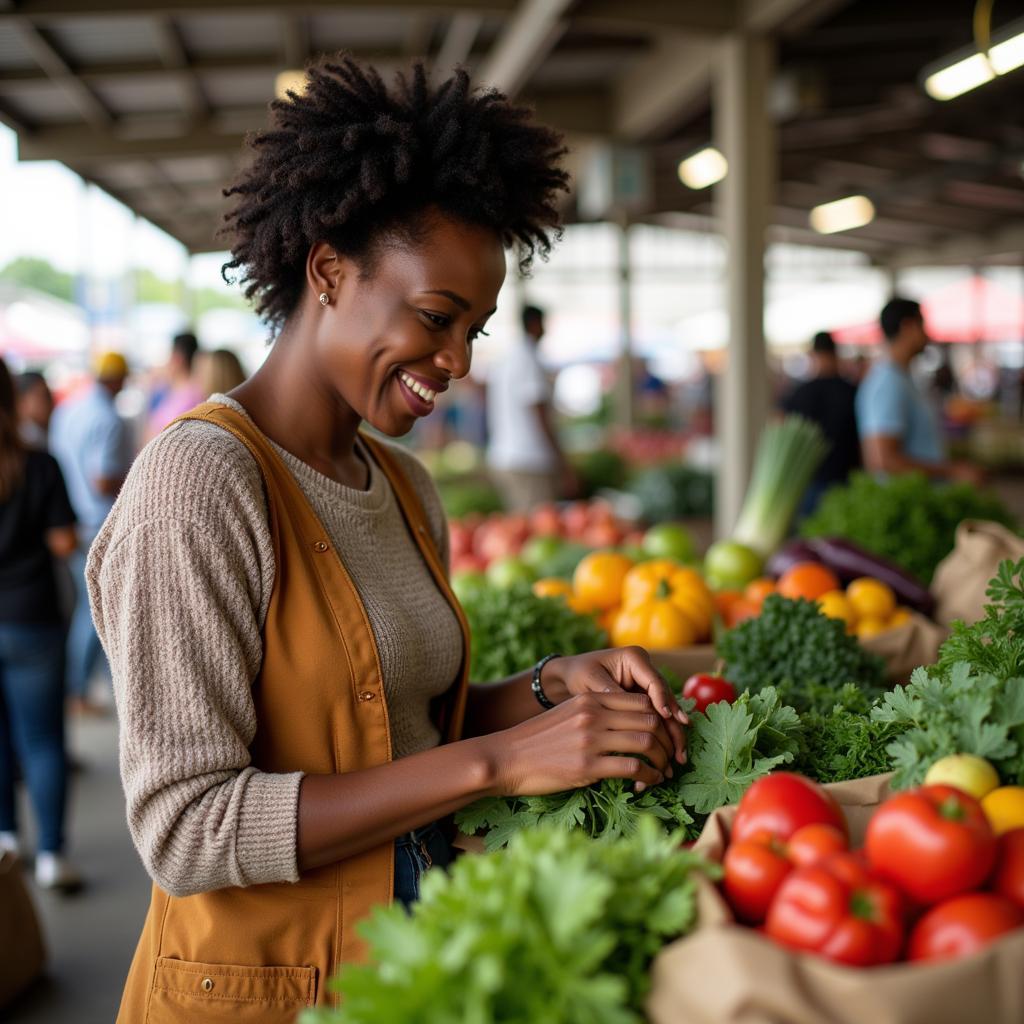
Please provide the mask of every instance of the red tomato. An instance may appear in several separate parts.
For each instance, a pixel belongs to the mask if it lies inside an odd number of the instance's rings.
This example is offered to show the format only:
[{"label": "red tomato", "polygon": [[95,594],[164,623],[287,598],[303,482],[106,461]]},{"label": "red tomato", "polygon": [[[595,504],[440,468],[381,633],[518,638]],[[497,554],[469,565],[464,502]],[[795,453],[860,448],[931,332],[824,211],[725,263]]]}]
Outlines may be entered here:
[{"label": "red tomato", "polygon": [[929,910],[919,921],[911,933],[908,949],[908,960],[933,960],[964,957],[974,954],[998,937],[1024,925],[1024,911],[1006,898],[993,893],[971,892],[943,902]]},{"label": "red tomato", "polygon": [[721,676],[710,674],[697,674],[689,677],[684,684],[682,691],[682,697],[696,700],[694,711],[705,712],[709,705],[723,701],[732,704],[737,698],[737,693],[735,687]]},{"label": "red tomato", "polygon": [[764,920],[776,892],[792,868],[782,843],[770,836],[730,844],[723,860],[723,890],[730,905],[739,919],[751,924],[758,924]]},{"label": "red tomato", "polygon": [[896,795],[887,800],[873,815],[866,831],[865,848],[872,867],[883,877],[897,885],[920,905],[936,903],[978,887],[986,881],[995,861],[996,839],[979,802],[960,790],[944,785],[932,785]]},{"label": "red tomato", "polygon": [[776,772],[757,781],[749,788],[741,800],[732,828],[732,841],[739,842],[763,833],[787,841],[799,829],[808,824],[829,824],[838,829],[844,837],[848,835],[847,825],[841,809],[833,797],[813,781],[795,773]]},{"label": "red tomato", "polygon": [[904,927],[904,902],[897,889],[874,876],[855,855],[840,853],[812,866],[794,870],[782,883],[770,907],[765,926],[765,933],[779,943],[796,949],[814,952],[838,962],[856,966],[869,966],[893,962],[898,958],[903,943]]},{"label": "red tomato", "polygon": [[847,849],[846,837],[833,825],[811,824],[797,830],[787,843],[767,834],[729,845],[724,858],[723,890],[736,916],[747,923],[758,924],[764,920],[776,892],[784,879],[794,867],[805,867],[819,862]]},{"label": "red tomato", "polygon": [[811,824],[798,829],[791,837],[787,846],[787,855],[790,862],[796,867],[807,867],[822,861],[835,854],[847,851],[848,847],[847,836],[832,824]]},{"label": "red tomato", "polygon": [[1024,828],[1018,828],[1002,834],[997,841],[997,859],[991,887],[997,893],[1005,897],[1024,910]]}]

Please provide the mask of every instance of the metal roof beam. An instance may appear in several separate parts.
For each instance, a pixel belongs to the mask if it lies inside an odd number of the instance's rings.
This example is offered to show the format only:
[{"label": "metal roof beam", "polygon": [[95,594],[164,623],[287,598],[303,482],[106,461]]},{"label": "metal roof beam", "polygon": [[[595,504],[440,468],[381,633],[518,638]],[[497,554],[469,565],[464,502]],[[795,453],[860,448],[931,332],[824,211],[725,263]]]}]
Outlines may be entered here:
[{"label": "metal roof beam", "polygon": [[[276,0],[17,0],[17,16],[24,16],[41,22],[73,17],[153,15],[176,17],[193,13],[213,14],[275,12],[286,14],[309,14],[349,8],[373,8],[373,0],[323,0],[319,2]],[[518,6],[516,0],[400,0],[388,7],[399,11],[441,13],[464,10],[511,14]],[[16,15],[7,13],[0,3],[0,23]]]},{"label": "metal roof beam", "polygon": [[100,128],[114,121],[109,111],[92,90],[78,79],[65,58],[41,30],[25,18],[4,16],[4,21],[14,29],[25,49],[50,80],[61,88],[88,122]]},{"label": "metal roof beam", "polygon": [[895,250],[887,260],[888,264],[894,267],[904,267],[959,264],[969,264],[1006,255],[1019,257],[1024,248],[1024,226],[1018,222],[1007,226],[989,234],[968,233],[925,247],[904,247]]},{"label": "metal roof beam", "polygon": [[181,35],[172,19],[165,17],[156,17],[152,22],[162,60],[167,69],[177,72],[185,90],[189,111],[195,118],[209,115],[210,107],[202,88],[201,82],[192,68],[190,58]]},{"label": "metal roof beam", "polygon": [[479,71],[478,80],[499,89],[511,96],[519,91],[529,76],[544,59],[569,25],[563,15],[572,0],[524,0],[501,34]]},{"label": "metal roof beam", "polygon": [[647,31],[668,29],[677,31],[722,32],[736,29],[740,25],[741,0],[627,0],[585,0],[573,14],[573,23],[581,25]]},{"label": "metal roof beam", "polygon": [[460,12],[453,17],[432,66],[438,74],[446,76],[458,65],[466,64],[483,22],[482,14],[473,12]]}]

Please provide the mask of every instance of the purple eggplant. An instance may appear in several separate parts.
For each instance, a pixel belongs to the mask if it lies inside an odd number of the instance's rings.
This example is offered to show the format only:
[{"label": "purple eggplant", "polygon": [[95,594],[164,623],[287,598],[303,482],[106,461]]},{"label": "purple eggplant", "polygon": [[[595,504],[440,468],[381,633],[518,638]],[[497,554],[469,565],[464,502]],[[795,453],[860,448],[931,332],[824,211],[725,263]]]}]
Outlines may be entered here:
[{"label": "purple eggplant", "polygon": [[773,554],[766,565],[766,573],[776,579],[784,574],[795,565],[808,562],[823,562],[822,557],[811,547],[811,543],[805,540],[796,539],[786,543]]},{"label": "purple eggplant", "polygon": [[895,593],[899,602],[929,616],[934,610],[934,599],[929,590],[915,578],[889,561],[866,551],[857,545],[842,538],[818,537],[806,541],[806,546],[812,555],[811,560],[821,562],[829,568],[846,584],[857,577],[871,577],[887,584]]}]

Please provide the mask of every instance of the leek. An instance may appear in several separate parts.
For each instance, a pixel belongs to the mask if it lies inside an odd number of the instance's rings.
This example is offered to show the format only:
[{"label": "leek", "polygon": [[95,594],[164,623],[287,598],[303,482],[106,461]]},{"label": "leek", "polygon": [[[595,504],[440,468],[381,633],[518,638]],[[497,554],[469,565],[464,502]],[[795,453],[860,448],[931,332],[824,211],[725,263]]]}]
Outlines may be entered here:
[{"label": "leek", "polygon": [[732,539],[753,549],[766,558],[778,548],[786,537],[799,503],[813,475],[831,447],[818,425],[796,415],[789,415],[779,422],[769,425],[762,433],[757,450],[750,483]]}]

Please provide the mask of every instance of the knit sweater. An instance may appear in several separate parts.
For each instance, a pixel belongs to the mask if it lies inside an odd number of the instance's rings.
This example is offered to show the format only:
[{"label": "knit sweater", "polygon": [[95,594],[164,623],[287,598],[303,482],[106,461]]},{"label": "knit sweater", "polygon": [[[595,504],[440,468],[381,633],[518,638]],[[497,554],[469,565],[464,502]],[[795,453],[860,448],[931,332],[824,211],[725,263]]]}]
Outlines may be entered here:
[{"label": "knit sweater", "polygon": [[[88,557],[87,581],[94,619],[111,665],[120,726],[120,760],[130,834],[152,878],[175,896],[226,887],[297,879],[297,816],[301,773],[265,773],[250,765],[249,747],[258,728],[251,689],[262,662],[262,633],[276,572],[262,475],[252,455],[237,438],[214,424],[194,421],[178,424],[158,436],[140,454]],[[361,443],[358,448],[369,467],[369,489],[360,492],[333,481],[274,444],[325,527],[364,604],[379,653],[395,758],[437,745],[440,737],[429,716],[429,700],[451,686],[462,659],[458,622],[432,578],[406,527],[389,482]],[[401,447],[390,446],[422,501],[432,534],[445,563],[448,557],[447,526],[437,493],[425,468]],[[240,404],[219,395],[213,399],[244,413]]]}]

